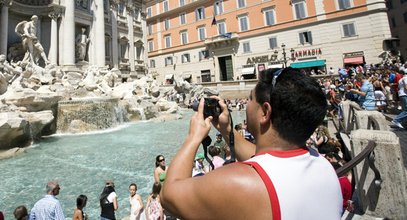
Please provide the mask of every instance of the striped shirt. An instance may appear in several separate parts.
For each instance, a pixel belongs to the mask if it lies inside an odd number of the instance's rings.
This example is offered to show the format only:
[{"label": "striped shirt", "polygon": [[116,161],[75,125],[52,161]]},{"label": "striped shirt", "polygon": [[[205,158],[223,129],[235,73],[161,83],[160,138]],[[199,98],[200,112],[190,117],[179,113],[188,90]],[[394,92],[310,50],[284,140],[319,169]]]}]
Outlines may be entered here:
[{"label": "striped shirt", "polygon": [[59,201],[55,196],[51,195],[46,195],[46,196],[37,202],[36,202],[34,206],[31,210],[29,220],[63,220],[65,219],[62,208]]}]

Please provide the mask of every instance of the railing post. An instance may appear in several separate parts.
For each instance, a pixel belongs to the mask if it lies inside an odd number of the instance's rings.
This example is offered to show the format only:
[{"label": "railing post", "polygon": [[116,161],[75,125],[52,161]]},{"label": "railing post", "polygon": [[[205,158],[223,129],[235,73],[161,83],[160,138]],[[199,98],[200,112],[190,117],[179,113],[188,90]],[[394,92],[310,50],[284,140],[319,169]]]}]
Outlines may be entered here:
[{"label": "railing post", "polygon": [[[399,142],[399,138],[391,131],[373,130],[359,129],[351,132],[351,143],[353,156],[358,155],[366,146],[369,140],[375,141],[376,145],[374,151],[374,155],[370,155],[370,162],[368,159],[358,165],[354,171],[354,176],[356,183],[356,191],[359,201],[359,207],[361,211],[371,216],[384,217],[389,217],[393,219],[407,219],[407,176],[404,165]],[[377,180],[379,170],[382,181],[380,184]],[[372,164],[372,156],[374,156],[374,164]],[[376,166],[378,170],[374,170]]]}]

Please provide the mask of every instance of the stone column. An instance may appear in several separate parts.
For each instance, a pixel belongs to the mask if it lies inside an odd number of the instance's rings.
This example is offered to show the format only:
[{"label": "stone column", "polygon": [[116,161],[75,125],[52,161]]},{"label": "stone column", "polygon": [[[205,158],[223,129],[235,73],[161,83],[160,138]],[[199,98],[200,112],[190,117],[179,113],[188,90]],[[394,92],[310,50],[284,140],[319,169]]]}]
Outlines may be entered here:
[{"label": "stone column", "polygon": [[0,54],[8,55],[7,54],[7,50],[8,32],[8,12],[10,4],[11,1],[7,0],[0,0],[1,14],[1,18],[0,31],[1,35],[0,36],[2,36],[0,42]]},{"label": "stone column", "polygon": [[134,6],[132,2],[133,1],[130,1],[127,7],[127,11],[128,17],[127,15],[128,21],[128,29],[129,47],[129,57],[130,71],[133,72],[135,71],[135,54],[134,35],[134,23],[133,19],[134,13]]},{"label": "stone column", "polygon": [[94,45],[96,54],[95,59],[95,65],[98,67],[105,67],[105,34],[104,13],[104,4],[103,0],[95,0],[94,3],[96,7],[95,6],[94,19],[95,23],[94,24],[95,34],[94,39],[95,41],[93,45]]},{"label": "stone column", "polygon": [[64,36],[63,38],[64,42],[63,47],[64,45],[63,51],[60,51],[64,54],[64,58],[63,61],[64,61],[63,65],[67,66],[74,65],[75,63],[75,28],[74,17],[75,1],[65,1],[65,5],[64,24]]},{"label": "stone column", "polygon": [[111,17],[112,35],[112,57],[113,67],[115,68],[119,68],[119,63],[118,48],[118,44],[117,25],[117,14],[118,6],[116,2],[115,1],[111,1],[110,3],[111,9]]},{"label": "stone column", "polygon": [[147,50],[144,48],[148,47],[147,40],[147,34],[146,17],[146,13],[144,13],[145,9],[145,4],[142,3],[142,8],[140,13],[140,17],[142,32],[142,40],[143,44],[142,57],[143,62],[144,60],[145,65],[145,67],[148,62]]},{"label": "stone column", "polygon": [[58,52],[57,47],[58,49],[58,32],[57,21],[60,16],[60,12],[55,9],[54,11],[50,12],[48,16],[51,18],[51,38],[50,47],[48,55],[49,61],[53,64],[57,64],[57,60]]}]

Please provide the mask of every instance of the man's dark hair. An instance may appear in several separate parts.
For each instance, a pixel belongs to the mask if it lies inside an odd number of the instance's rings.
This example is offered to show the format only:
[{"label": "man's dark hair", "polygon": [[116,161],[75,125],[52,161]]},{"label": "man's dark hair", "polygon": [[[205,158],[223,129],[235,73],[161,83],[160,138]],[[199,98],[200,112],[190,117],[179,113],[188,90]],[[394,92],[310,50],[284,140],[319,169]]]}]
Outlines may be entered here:
[{"label": "man's dark hair", "polygon": [[304,145],[306,140],[310,137],[318,125],[322,124],[324,118],[327,110],[327,101],[318,83],[312,78],[302,73],[295,69],[289,67],[282,70],[282,71],[275,80],[275,84],[273,89],[273,76],[280,70],[272,69],[268,69],[259,73],[259,81],[255,87],[256,99],[259,104],[269,102],[272,108],[271,119],[273,127],[284,140],[297,145]]}]

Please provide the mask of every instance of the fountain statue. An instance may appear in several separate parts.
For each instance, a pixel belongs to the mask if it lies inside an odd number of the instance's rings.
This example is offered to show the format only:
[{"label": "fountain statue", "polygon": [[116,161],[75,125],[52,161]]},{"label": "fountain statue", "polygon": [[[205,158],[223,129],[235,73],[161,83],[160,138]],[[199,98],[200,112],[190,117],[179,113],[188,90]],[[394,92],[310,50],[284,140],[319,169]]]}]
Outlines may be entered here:
[{"label": "fountain statue", "polygon": [[78,61],[84,61],[87,53],[87,44],[88,44],[90,40],[88,36],[85,34],[86,30],[85,26],[81,28],[81,33],[77,35],[76,40],[76,44],[77,52],[76,57]]},{"label": "fountain statue", "polygon": [[35,63],[34,62],[38,64],[39,59],[39,55],[44,60],[45,64],[49,64],[50,63],[47,58],[44,52],[44,50],[42,46],[37,37],[37,28],[36,26],[38,22],[38,18],[35,14],[31,17],[31,21],[23,21],[17,24],[15,31],[22,38],[22,42],[23,46],[26,50],[27,51],[24,57],[23,62],[27,61],[29,59],[31,63]]}]

